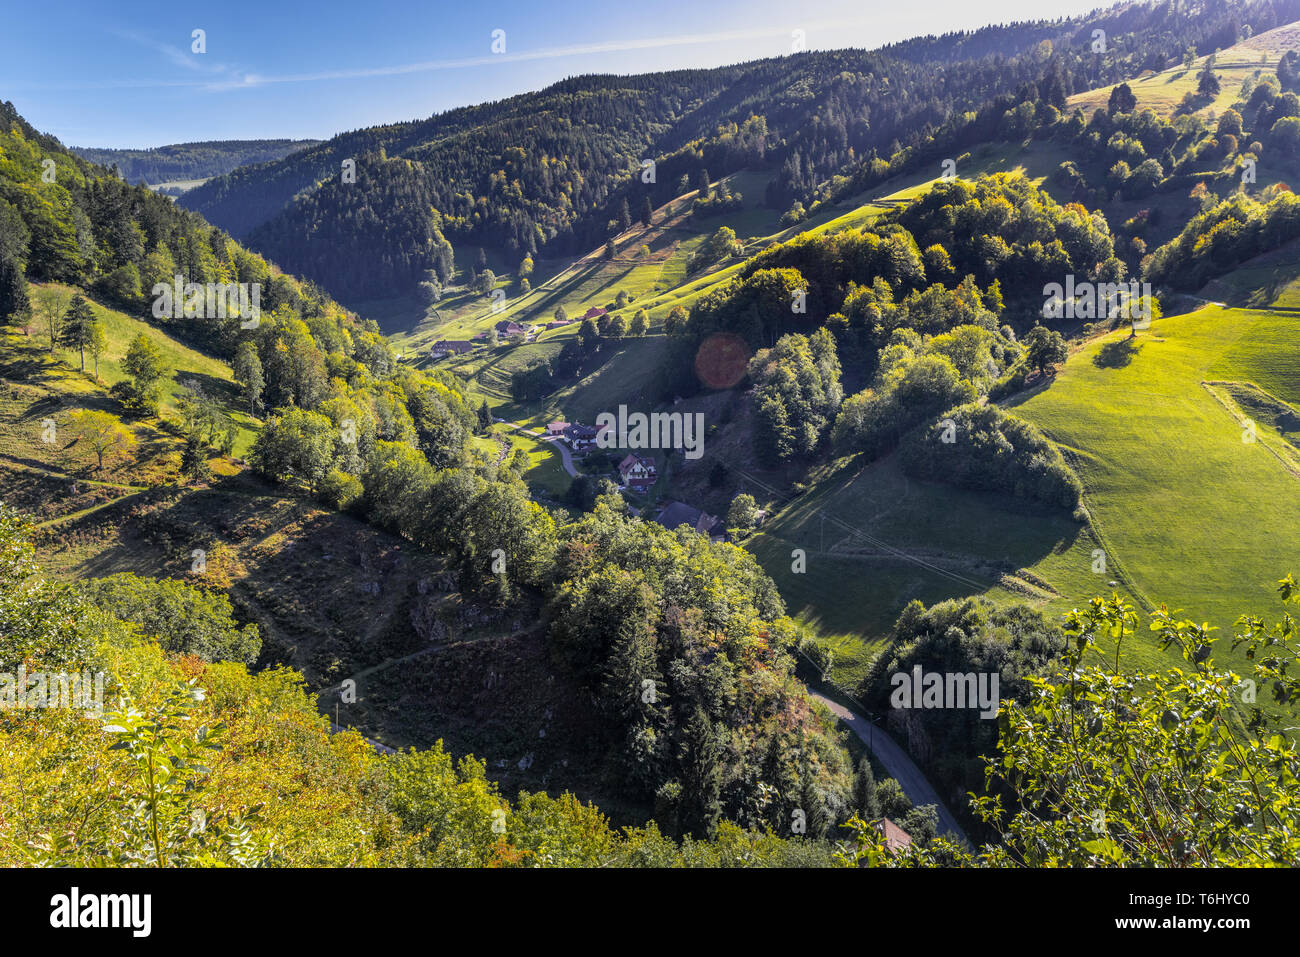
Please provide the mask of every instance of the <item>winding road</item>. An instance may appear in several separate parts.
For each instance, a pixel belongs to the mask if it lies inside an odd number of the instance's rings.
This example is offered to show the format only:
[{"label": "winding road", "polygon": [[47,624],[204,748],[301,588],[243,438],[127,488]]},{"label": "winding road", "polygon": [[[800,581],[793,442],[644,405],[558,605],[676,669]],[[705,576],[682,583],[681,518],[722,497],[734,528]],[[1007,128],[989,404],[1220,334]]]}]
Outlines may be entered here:
[{"label": "winding road", "polygon": [[883,729],[873,726],[865,717],[809,688],[809,696],[824,704],[864,742],[890,775],[896,779],[915,807],[930,803],[937,806],[939,833],[948,832],[967,847],[972,846],[966,834],[928,780],[906,752]]},{"label": "winding road", "polygon": [[561,455],[563,467],[567,474],[575,478],[580,477],[581,473],[576,468],[570,449],[558,436],[552,436],[548,434],[527,429],[501,419],[496,419],[498,423],[503,424],[513,430],[551,444],[558,449]]}]

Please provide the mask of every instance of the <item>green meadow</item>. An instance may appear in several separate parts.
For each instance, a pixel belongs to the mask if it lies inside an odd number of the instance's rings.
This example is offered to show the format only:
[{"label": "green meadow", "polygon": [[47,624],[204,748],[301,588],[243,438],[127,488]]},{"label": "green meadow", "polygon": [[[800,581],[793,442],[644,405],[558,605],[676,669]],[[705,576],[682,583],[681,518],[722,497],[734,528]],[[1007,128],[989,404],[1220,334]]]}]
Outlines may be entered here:
[{"label": "green meadow", "polygon": [[[165,413],[175,416],[177,412],[176,399],[183,382],[193,382],[221,401],[238,427],[234,455],[243,455],[251,445],[260,423],[241,409],[238,387],[227,364],[186,345],[154,325],[107,306],[87,297],[97,320],[103,325],[108,345],[98,362],[98,379],[107,388],[127,377],[122,368],[122,362],[132,340],[142,332],[151,339],[163,355],[167,370],[162,385],[161,406]],[[55,355],[71,369],[60,369],[57,375],[66,380],[81,379],[79,351],[57,346]],[[49,334],[33,321],[31,338],[23,342],[16,336],[12,341],[13,347],[41,351],[42,336]],[[32,283],[32,296],[34,300],[42,288],[57,288],[70,295],[75,291],[59,284],[44,285]],[[86,385],[92,385],[96,369],[93,358],[87,354],[85,375]],[[69,391],[81,391],[73,387]]]},{"label": "green meadow", "polygon": [[[812,629],[836,651],[836,675],[842,679],[860,677],[854,672],[881,648],[900,611],[914,598],[928,604],[951,597],[978,594],[1064,611],[1068,593],[1105,587],[1106,581],[1091,571],[1091,554],[1096,545],[1087,527],[1062,510],[1035,507],[1019,500],[908,479],[892,454],[870,464],[860,455],[839,459],[812,474],[809,489],[780,510],[747,545],[778,584],[791,615]],[[796,568],[795,549],[804,551],[805,568]]]},{"label": "green meadow", "polygon": [[[1215,54],[1214,70],[1220,82],[1220,94],[1210,102],[1200,107],[1197,112],[1220,114],[1238,99],[1243,82],[1258,70],[1275,68],[1282,53],[1300,44],[1300,31],[1292,24],[1266,32]],[[1208,58],[1201,55],[1189,70],[1180,63],[1170,69],[1149,73],[1129,83],[1141,109],[1150,108],[1163,115],[1172,115],[1187,94],[1196,92],[1198,77]],[[1080,108],[1088,115],[1096,109],[1106,109],[1111,87],[1107,86],[1073,95],[1067,99],[1069,109]]]},{"label": "green meadow", "polygon": [[[836,678],[851,682],[886,642],[890,627],[906,602],[982,594],[997,602],[1022,601],[1058,616],[1094,595],[1120,591],[1142,612],[1162,603],[1219,627],[1224,638],[1241,613],[1277,614],[1276,580],[1300,568],[1300,498],[1287,437],[1296,438],[1294,405],[1300,398],[1300,357],[1294,349],[1300,316],[1211,306],[1164,319],[1131,340],[1124,330],[1093,340],[1073,354],[1050,385],[1015,396],[1005,403],[1041,428],[1066,451],[1083,480],[1091,523],[1017,500],[909,480],[890,456],[868,465],[855,456],[830,463],[810,475],[809,489],[780,508],[748,546],[778,583],[792,615],[812,628],[835,653]],[[1255,420],[1255,440],[1243,442],[1243,423],[1202,382],[1242,383],[1228,391]],[[1127,652],[1135,663],[1152,666],[1166,659],[1146,635]],[[1244,664],[1224,640],[1217,652],[1239,667]],[[804,549],[806,569],[795,570],[794,549]]]},{"label": "green meadow", "polygon": [[1071,357],[1053,385],[1012,405],[1061,444],[1077,451],[1093,517],[1141,592],[1227,629],[1240,613],[1275,611],[1275,580],[1300,566],[1300,505],[1296,480],[1266,441],[1244,441],[1246,430],[1201,383],[1207,380],[1252,382],[1287,403],[1300,399],[1300,358],[1294,350],[1297,317],[1211,305],[1190,313],[1160,320],[1131,340],[1123,331],[1093,341]]},{"label": "green meadow", "polygon": [[[897,202],[912,198],[928,187],[931,177],[912,177],[840,202],[793,226],[781,227],[779,213],[759,205],[769,173],[742,171],[725,178],[728,187],[743,194],[743,207],[735,212],[698,220],[688,212],[694,192],[676,199],[657,210],[655,224],[648,228],[637,224],[619,238],[619,252],[608,260],[599,248],[571,261],[538,261],[531,290],[525,294],[515,279],[499,275],[496,288],[507,293],[502,305],[494,311],[489,298],[463,290],[445,295],[434,307],[422,307],[407,299],[363,304],[367,315],[373,315],[410,362],[425,363],[418,355],[439,339],[470,339],[506,319],[528,325],[548,323],[559,305],[574,320],[595,306],[630,319],[638,309],[647,308],[654,330],[675,305],[689,309],[696,299],[739,273],[746,259],[766,246],[806,231],[824,233],[867,225]],[[733,228],[744,246],[742,253],[710,268],[690,274],[687,267],[696,250],[715,230],[724,225]],[[471,376],[494,364],[485,346],[470,357],[448,357],[435,364]],[[541,333],[533,343],[505,345],[507,349],[524,350],[519,358],[536,362],[527,352],[530,346],[566,340],[577,335],[577,322]],[[627,292],[630,303],[621,309],[613,307],[619,291]],[[983,165],[997,166],[1002,160],[989,156]],[[487,382],[487,393],[500,392],[496,383]]]},{"label": "green meadow", "polygon": [[542,495],[555,501],[562,500],[573,480],[564,469],[561,454],[552,443],[543,441],[531,435],[514,430],[505,425],[493,425],[493,436],[507,441],[513,451],[521,448],[528,458],[528,466],[522,475],[524,481]]}]

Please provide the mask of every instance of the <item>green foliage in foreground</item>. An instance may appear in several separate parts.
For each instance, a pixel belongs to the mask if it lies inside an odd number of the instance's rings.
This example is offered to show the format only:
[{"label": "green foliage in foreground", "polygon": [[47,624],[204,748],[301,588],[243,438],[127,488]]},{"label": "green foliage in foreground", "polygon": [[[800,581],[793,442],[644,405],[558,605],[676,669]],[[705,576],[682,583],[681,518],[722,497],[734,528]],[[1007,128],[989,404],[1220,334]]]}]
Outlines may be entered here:
[{"label": "green foliage in foreground", "polygon": [[252,624],[240,626],[234,621],[232,604],[225,595],[208,591],[171,579],[152,579],[124,573],[100,579],[93,579],[78,583],[76,587],[91,604],[121,620],[139,625],[144,633],[154,637],[166,651],[194,655],[209,661],[227,660],[253,664],[259,655],[261,644],[258,627]]},{"label": "green foliage in foreground", "polygon": [[[1272,625],[1250,614],[1236,621],[1231,644],[1244,647],[1255,672],[1249,679],[1216,666],[1213,627],[1184,618],[1163,606],[1152,615],[1149,627],[1163,647],[1179,651],[1184,664],[1159,673],[1121,672],[1117,666],[1087,664],[1103,650],[1118,662],[1123,643],[1134,636],[1139,618],[1125,600],[1097,598],[1065,617],[1067,648],[1058,673],[1051,678],[1025,677],[1031,689],[1025,704],[1005,700],[999,715],[997,754],[986,759],[986,785],[1009,787],[1012,797],[971,795],[978,814],[999,832],[999,840],[969,858],[940,841],[895,860],[889,857],[869,827],[854,821],[859,847],[844,858],[859,863],[945,864],[957,860],[981,866],[1078,867],[1116,866],[1137,867],[1294,866],[1300,863],[1300,754],[1256,704],[1256,694],[1267,688],[1278,703],[1292,707],[1300,698],[1300,683],[1294,674],[1300,639],[1297,622],[1288,612]],[[1300,588],[1290,575],[1278,584],[1283,603],[1300,605]]]},{"label": "green foliage in foreground", "polygon": [[[1233,639],[1256,665],[1251,682],[1215,666],[1213,629],[1159,609],[1150,625],[1162,644],[1180,649],[1186,665],[1160,673],[1123,673],[1099,660],[1133,635],[1138,617],[1120,598],[1097,599],[1065,620],[1067,649],[1058,671],[1045,678],[1025,673],[1025,702],[1003,701],[995,753],[986,760],[988,796],[973,796],[975,809],[999,836],[973,853],[939,838],[896,854],[885,848],[877,830],[855,816],[847,823],[855,842],[780,837],[722,821],[711,840],[672,840],[655,825],[615,831],[597,809],[572,797],[521,793],[513,803],[504,799],[473,756],[456,759],[441,747],[382,756],[354,733],[331,734],[295,672],[274,668],[252,676],[242,664],[173,655],[108,614],[95,614],[71,588],[40,580],[25,526],[0,510],[0,662],[32,668],[109,671],[104,715],[68,708],[0,708],[0,865],[117,866],[869,866],[1293,866],[1300,861],[1300,756],[1259,709],[1237,710],[1264,687],[1288,707],[1300,700],[1296,678],[1297,622],[1288,614],[1271,627],[1256,616],[1238,620]],[[1284,601],[1297,603],[1298,585],[1289,577],[1280,584]]]},{"label": "green foliage in foreground", "polygon": [[[49,583],[40,577],[26,528],[11,511],[0,508],[0,667],[10,679],[22,662],[30,671],[104,672],[107,676],[102,715],[76,707],[0,708],[0,866],[826,866],[833,862],[828,841],[788,839],[722,822],[712,840],[672,840],[653,825],[625,831],[614,830],[597,808],[572,797],[522,793],[512,803],[501,796],[482,762],[469,755],[457,760],[440,745],[392,756],[380,754],[354,732],[331,734],[298,673],[272,668],[252,676],[241,662],[210,662],[165,650],[189,624],[163,614],[136,629],[107,612],[120,609],[140,618],[151,593],[180,609],[170,586],[127,576],[88,587]],[[196,616],[215,628],[221,611],[216,600]],[[104,599],[98,611],[87,604],[81,588]]]}]

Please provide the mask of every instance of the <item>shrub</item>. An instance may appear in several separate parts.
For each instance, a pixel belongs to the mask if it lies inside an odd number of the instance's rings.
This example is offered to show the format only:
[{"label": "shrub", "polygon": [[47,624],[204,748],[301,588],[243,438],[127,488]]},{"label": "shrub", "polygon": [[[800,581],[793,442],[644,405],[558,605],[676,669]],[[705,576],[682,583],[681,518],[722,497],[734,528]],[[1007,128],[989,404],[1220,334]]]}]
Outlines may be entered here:
[{"label": "shrub", "polygon": [[1014,364],[989,388],[988,397],[990,401],[995,401],[1019,391],[1024,388],[1026,378],[1030,370],[1030,366],[1027,360],[1021,359]]},{"label": "shrub", "polygon": [[963,380],[947,357],[926,355],[918,357],[905,357],[879,384],[879,390],[867,390],[844,401],[832,432],[832,441],[839,455],[861,450],[873,457],[887,452],[897,444],[904,434],[941,410],[975,398],[976,390],[969,382]]},{"label": "shrub", "polygon": [[257,661],[262,643],[257,624],[238,625],[232,604],[224,594],[207,591],[177,580],[144,578],[126,572],[108,577],[79,582],[73,587],[100,611],[138,625],[146,636],[156,639],[162,648],[170,652],[197,656],[207,661],[235,661],[250,665]]},{"label": "shrub", "polygon": [[365,490],[360,479],[355,476],[332,468],[319,483],[318,494],[323,502],[338,510],[348,510],[359,501]]},{"label": "shrub", "polygon": [[926,429],[913,431],[903,442],[899,454],[904,472],[911,477],[949,482],[966,488],[999,492],[1073,509],[1079,504],[1083,486],[1057,450],[1035,426],[994,406],[971,403],[951,410]]}]

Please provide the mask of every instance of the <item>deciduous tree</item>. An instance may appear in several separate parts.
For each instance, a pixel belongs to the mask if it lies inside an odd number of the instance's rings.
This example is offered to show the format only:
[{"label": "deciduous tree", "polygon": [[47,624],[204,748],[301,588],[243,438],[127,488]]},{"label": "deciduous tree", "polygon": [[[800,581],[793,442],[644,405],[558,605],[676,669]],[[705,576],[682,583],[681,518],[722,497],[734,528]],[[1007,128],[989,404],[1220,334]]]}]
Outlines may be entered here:
[{"label": "deciduous tree", "polygon": [[127,453],[138,445],[133,432],[117,417],[105,411],[81,409],[72,412],[70,416],[70,431],[97,457],[97,471],[102,471],[106,460]]}]

